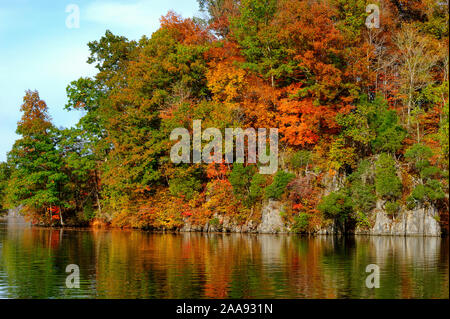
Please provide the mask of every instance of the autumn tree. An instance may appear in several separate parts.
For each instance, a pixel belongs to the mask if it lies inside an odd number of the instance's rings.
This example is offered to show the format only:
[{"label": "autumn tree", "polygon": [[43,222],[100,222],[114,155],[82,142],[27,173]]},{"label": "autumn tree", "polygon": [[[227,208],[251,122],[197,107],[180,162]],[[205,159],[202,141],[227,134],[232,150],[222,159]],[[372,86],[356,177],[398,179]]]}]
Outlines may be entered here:
[{"label": "autumn tree", "polygon": [[417,91],[430,84],[433,80],[431,71],[437,62],[437,54],[435,45],[431,39],[425,35],[421,34],[417,28],[412,25],[404,25],[395,39],[395,43],[398,49],[397,59],[399,66],[399,74],[401,81],[401,88],[404,95],[407,111],[407,126],[409,127],[411,123],[411,112],[417,105]]},{"label": "autumn tree", "polygon": [[8,188],[8,192],[12,205],[23,205],[26,211],[31,212],[39,220],[48,223],[53,222],[50,210],[54,206],[59,207],[59,217],[61,224],[64,224],[62,211],[66,205],[64,194],[64,188],[68,178],[63,172],[63,160],[56,147],[54,128],[50,120],[46,103],[41,100],[37,91],[26,91],[21,108],[23,115],[17,126],[17,133],[22,137],[17,140],[8,156],[8,162],[12,165],[13,171]]},{"label": "autumn tree", "polygon": [[201,11],[207,13],[207,22],[209,26],[217,35],[221,37],[225,37],[229,34],[230,30],[230,20],[238,14],[239,10],[239,2],[235,0],[198,0],[199,5]]},{"label": "autumn tree", "polygon": [[111,204],[124,202],[136,195],[135,191],[151,194],[157,186],[165,183],[160,167],[168,160],[170,131],[162,130],[162,117],[169,114],[178,107],[193,100],[205,97],[209,94],[206,85],[206,62],[203,57],[210,38],[207,31],[190,19],[183,19],[172,12],[161,19],[162,27],[145,42],[134,60],[130,61],[126,71],[117,73],[117,77],[124,80],[123,86],[112,90],[109,100],[111,105],[106,128],[108,135],[107,140],[113,145],[104,167],[103,180],[105,184],[105,191]]}]

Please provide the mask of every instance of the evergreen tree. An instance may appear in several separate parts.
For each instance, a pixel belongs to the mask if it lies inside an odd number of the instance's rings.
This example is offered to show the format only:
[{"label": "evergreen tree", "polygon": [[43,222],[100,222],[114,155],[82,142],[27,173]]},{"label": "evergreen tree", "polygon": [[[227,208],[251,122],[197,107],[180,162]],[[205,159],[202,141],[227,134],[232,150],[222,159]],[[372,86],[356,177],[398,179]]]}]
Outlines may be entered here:
[{"label": "evergreen tree", "polygon": [[23,205],[26,211],[32,213],[40,222],[52,223],[52,212],[58,211],[55,207],[59,207],[59,214],[58,218],[63,225],[63,215],[61,210],[65,205],[63,189],[68,177],[62,172],[63,166],[63,159],[56,148],[55,135],[55,129],[50,120],[46,103],[41,100],[37,91],[26,91],[21,108],[23,114],[17,128],[17,133],[22,137],[17,140],[8,156],[8,161],[14,168],[7,191],[13,205]]}]

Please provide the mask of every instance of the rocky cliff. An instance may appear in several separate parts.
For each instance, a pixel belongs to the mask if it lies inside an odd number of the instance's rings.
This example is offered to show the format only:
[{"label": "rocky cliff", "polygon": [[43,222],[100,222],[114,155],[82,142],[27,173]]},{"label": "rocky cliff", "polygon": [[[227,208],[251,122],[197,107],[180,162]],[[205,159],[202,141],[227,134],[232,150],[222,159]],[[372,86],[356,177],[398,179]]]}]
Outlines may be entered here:
[{"label": "rocky cliff", "polygon": [[[349,232],[359,235],[384,235],[407,236],[441,236],[441,229],[438,219],[439,213],[433,206],[419,208],[412,210],[402,210],[394,216],[390,216],[382,209],[378,202],[376,209],[369,214],[370,226],[363,227],[359,226]],[[279,201],[269,200],[263,205],[260,223],[256,223],[252,221],[242,225],[238,225],[229,218],[216,215],[217,223],[213,224],[208,222],[204,225],[192,225],[187,220],[181,231],[225,232],[231,232],[270,233],[290,233],[290,225],[285,224],[282,218],[283,204]],[[317,235],[330,235],[341,234],[341,229],[331,222],[316,229],[313,233]]]},{"label": "rocky cliff", "polygon": [[421,236],[441,236],[441,228],[438,219],[439,214],[433,206],[420,208],[412,210],[404,210],[392,217],[388,216],[383,210],[376,210],[371,214],[374,221],[372,228],[357,228],[354,233],[359,234],[382,235],[398,235]]}]

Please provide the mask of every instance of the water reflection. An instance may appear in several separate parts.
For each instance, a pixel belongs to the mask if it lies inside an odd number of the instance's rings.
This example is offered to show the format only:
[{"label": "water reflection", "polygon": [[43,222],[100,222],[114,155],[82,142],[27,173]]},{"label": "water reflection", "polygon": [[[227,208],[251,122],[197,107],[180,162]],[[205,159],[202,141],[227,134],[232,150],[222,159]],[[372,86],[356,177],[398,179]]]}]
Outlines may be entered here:
[{"label": "water reflection", "polygon": [[[102,230],[54,230],[30,227],[21,223],[2,220],[0,224],[0,298],[225,298],[448,298],[449,280],[448,273],[448,239],[412,237],[370,237],[340,238],[326,237],[310,238],[280,235],[214,234],[187,233],[177,234],[152,234],[138,231]],[[68,264],[76,264],[80,266],[81,289],[66,289],[65,284],[66,274],[65,269]],[[381,270],[380,289],[369,289],[365,287],[366,271],[367,264],[378,264]]]}]

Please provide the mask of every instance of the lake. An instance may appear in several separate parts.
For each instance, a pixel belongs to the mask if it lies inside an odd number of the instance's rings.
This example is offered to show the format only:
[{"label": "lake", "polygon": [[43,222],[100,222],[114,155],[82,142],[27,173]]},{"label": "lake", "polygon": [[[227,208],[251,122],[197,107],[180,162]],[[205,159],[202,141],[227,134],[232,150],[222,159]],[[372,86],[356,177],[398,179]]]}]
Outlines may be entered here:
[{"label": "lake", "polygon": [[[0,298],[449,298],[449,239],[414,237],[372,237],[360,236],[343,238],[333,237],[308,237],[292,235],[172,233],[166,234],[127,230],[107,230],[51,229],[31,227],[18,218],[0,219]],[[66,267],[71,264],[79,266],[80,288],[66,288]],[[379,288],[366,288],[366,266],[376,264],[380,269]]]}]

